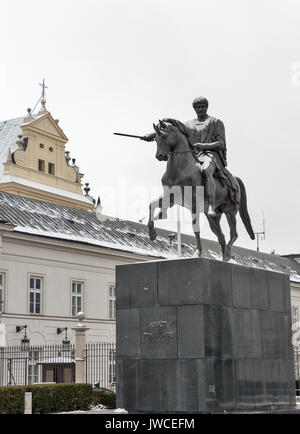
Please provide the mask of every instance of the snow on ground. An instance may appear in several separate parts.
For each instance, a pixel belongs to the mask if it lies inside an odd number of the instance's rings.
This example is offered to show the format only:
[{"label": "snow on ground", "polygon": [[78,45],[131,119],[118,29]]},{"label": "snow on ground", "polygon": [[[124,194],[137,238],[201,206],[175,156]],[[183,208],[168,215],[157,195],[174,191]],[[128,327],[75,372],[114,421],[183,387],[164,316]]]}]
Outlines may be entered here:
[{"label": "snow on ground", "polygon": [[104,406],[101,404],[99,404],[94,406],[90,406],[89,410],[83,411],[85,410],[81,410],[66,412],[61,412],[57,414],[115,414],[113,413],[120,414],[128,414],[128,411],[122,408],[114,409],[108,409]]}]

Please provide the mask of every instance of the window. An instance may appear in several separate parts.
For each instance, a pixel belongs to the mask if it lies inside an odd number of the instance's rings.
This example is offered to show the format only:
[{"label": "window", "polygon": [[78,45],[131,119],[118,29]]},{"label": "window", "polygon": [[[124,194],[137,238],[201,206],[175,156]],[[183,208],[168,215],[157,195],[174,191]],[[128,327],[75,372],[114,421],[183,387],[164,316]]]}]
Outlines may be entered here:
[{"label": "window", "polygon": [[28,358],[28,384],[38,383],[39,381],[39,364],[38,366],[39,358],[39,351],[29,351]]},{"label": "window", "polygon": [[40,145],[39,145],[42,150],[44,148],[44,144],[40,143]]},{"label": "window", "polygon": [[50,163],[49,161],[48,166],[48,173],[52,175],[55,175],[55,165],[54,163]]},{"label": "window", "polygon": [[0,312],[2,313],[4,310],[4,291],[5,277],[4,273],[0,273]]},{"label": "window", "polygon": [[43,279],[42,277],[30,276],[29,293],[29,313],[32,314],[41,314],[41,299],[42,293]]},{"label": "window", "polygon": [[116,319],[116,301],[115,290],[115,286],[116,285],[113,284],[109,285],[109,319]]},{"label": "window", "polygon": [[115,383],[116,381],[116,366],[115,353],[116,353],[115,349],[110,349],[109,352],[109,375],[108,382],[111,383]]},{"label": "window", "polygon": [[38,161],[38,170],[44,172],[45,172],[45,161],[40,159]]},{"label": "window", "polygon": [[72,316],[76,316],[77,313],[83,310],[83,297],[84,283],[82,282],[73,281],[72,284]]}]

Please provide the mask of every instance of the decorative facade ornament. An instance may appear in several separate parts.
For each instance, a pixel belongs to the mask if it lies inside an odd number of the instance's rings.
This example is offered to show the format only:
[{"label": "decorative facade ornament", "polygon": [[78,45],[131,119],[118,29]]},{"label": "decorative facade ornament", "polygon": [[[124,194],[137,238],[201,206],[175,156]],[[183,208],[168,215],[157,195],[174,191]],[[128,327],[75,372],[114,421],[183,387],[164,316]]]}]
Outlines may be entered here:
[{"label": "decorative facade ornament", "polygon": [[65,151],[65,156],[67,164],[69,165],[70,159],[71,161],[70,152],[69,151]]},{"label": "decorative facade ornament", "polygon": [[16,145],[17,144],[19,148],[22,148],[24,142],[23,139],[23,135],[21,134],[18,135],[19,140],[16,141]]},{"label": "decorative facade ornament", "polygon": [[84,195],[88,196],[90,190],[89,185],[89,183],[85,183],[85,186],[84,190],[86,194]]}]

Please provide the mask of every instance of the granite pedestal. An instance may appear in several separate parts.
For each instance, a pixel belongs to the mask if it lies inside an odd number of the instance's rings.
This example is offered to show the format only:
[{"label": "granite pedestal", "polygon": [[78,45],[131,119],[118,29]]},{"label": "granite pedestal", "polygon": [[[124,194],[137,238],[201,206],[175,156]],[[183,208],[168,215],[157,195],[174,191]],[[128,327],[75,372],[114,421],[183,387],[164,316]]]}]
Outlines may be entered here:
[{"label": "granite pedestal", "polygon": [[293,408],[295,404],[295,388],[294,365],[291,337],[290,290],[289,275],[241,266],[235,264],[199,258],[166,260],[117,266],[116,290],[117,304],[117,407],[124,408],[132,413],[208,413],[281,408]]}]

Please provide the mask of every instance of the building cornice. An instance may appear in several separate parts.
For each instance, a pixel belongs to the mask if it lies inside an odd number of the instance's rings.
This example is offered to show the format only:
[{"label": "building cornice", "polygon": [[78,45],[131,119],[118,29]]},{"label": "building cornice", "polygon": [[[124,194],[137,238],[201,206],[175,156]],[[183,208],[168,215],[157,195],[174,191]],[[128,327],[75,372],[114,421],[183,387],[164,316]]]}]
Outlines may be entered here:
[{"label": "building cornice", "polygon": [[139,261],[144,261],[164,259],[166,258],[155,256],[148,256],[111,248],[107,247],[97,246],[92,244],[84,243],[77,241],[65,240],[31,234],[27,234],[15,231],[5,234],[5,239],[9,240],[13,240],[30,246],[34,243],[37,247],[43,247],[47,244],[47,248],[55,249],[59,248],[65,251],[73,250],[74,251],[80,251],[93,256],[105,256],[106,259],[114,259],[117,257],[125,259],[129,259]]},{"label": "building cornice", "polygon": [[[60,321],[69,322],[73,324],[75,324],[79,321],[76,317],[72,317],[52,315],[32,315],[16,313],[11,313],[13,312],[7,313],[5,312],[1,314],[2,319],[9,318],[18,318],[26,320],[42,320],[46,319],[50,321]],[[105,318],[92,318],[86,317],[84,321],[85,322],[103,323],[110,324],[114,325],[116,322],[116,320],[109,319]]]}]

